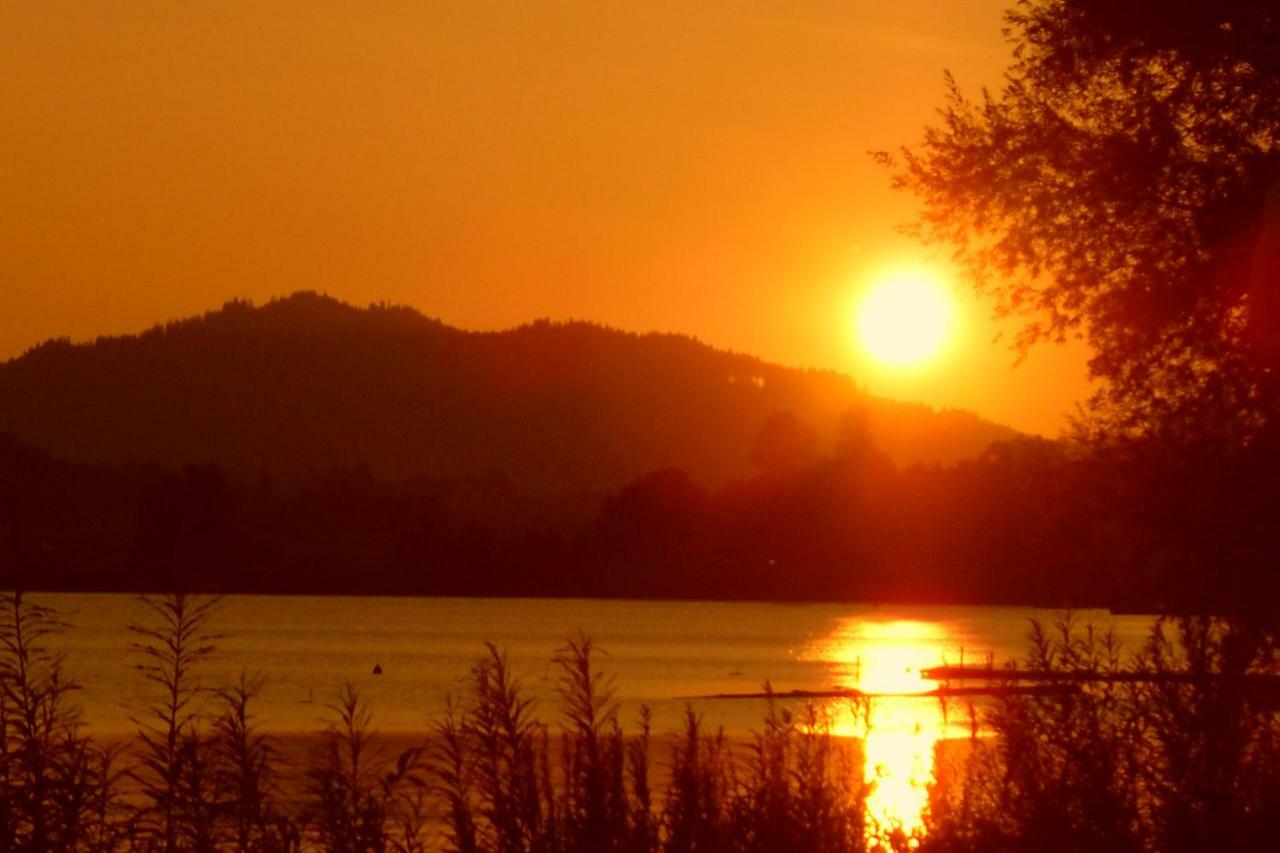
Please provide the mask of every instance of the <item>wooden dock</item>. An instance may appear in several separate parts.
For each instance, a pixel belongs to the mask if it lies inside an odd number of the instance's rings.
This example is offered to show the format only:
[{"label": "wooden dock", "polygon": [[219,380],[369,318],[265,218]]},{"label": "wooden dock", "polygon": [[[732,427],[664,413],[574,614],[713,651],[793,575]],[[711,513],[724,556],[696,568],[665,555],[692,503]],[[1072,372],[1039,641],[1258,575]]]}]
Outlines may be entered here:
[{"label": "wooden dock", "polygon": [[[1186,673],[1162,673],[1135,671],[1118,672],[1033,670],[987,665],[944,665],[920,670],[921,681],[940,683],[937,687],[919,692],[870,692],[852,688],[713,694],[685,698],[700,700],[757,700],[761,699],[806,700],[901,698],[926,698],[940,699],[974,697],[999,698],[1016,696],[1067,695],[1081,692],[1086,684],[1095,683],[1226,684],[1223,676]],[[1248,699],[1274,710],[1280,710],[1280,675],[1248,674],[1234,680]]]},{"label": "wooden dock", "polygon": [[739,693],[725,693],[688,697],[683,697],[692,700],[756,700],[760,699],[797,700],[904,698],[935,699],[984,696],[995,697],[1022,695],[1059,695],[1080,692],[1080,684],[992,684],[994,685],[943,686],[920,692],[870,692],[853,689],[803,690]]},{"label": "wooden dock", "polygon": [[[1071,683],[1176,683],[1199,684],[1224,681],[1224,676],[1213,674],[1177,673],[1163,673],[1136,671],[1104,672],[1089,670],[1064,671],[1020,669],[1007,667],[970,666],[961,665],[924,668],[920,671],[921,679],[944,682],[957,681]],[[1280,689],[1280,675],[1246,674],[1235,679],[1247,687]]]}]

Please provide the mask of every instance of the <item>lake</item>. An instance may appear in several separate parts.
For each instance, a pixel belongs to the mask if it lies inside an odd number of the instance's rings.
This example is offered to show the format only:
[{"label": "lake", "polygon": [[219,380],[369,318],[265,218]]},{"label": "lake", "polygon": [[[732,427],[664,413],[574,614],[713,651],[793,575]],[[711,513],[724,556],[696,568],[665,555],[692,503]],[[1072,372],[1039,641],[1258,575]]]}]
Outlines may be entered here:
[{"label": "lake", "polygon": [[[369,701],[379,730],[404,733],[425,730],[448,695],[463,691],[470,667],[489,641],[508,651],[512,665],[552,722],[556,672],[552,660],[570,635],[586,631],[601,649],[599,668],[614,675],[624,724],[630,727],[641,703],[653,708],[655,732],[676,731],[686,700],[711,694],[756,692],[768,681],[779,692],[849,687],[880,693],[920,693],[936,686],[918,677],[922,666],[1024,656],[1031,617],[1052,621],[1058,613],[1027,608],[529,599],[369,598],[288,596],[227,596],[210,629],[220,634],[216,655],[201,670],[205,685],[226,684],[244,670],[265,678],[260,717],[265,727],[284,734],[318,730],[323,724],[326,702],[345,682],[355,685]],[[79,698],[94,733],[113,734],[131,731],[130,713],[145,700],[147,687],[126,625],[149,617],[146,608],[132,596],[107,594],[35,594],[31,599],[55,608],[75,627],[56,641],[67,654],[67,669],[84,688]],[[871,806],[910,824],[920,813],[938,739],[967,733],[966,720],[945,721],[937,700],[899,696],[874,700],[869,732],[835,701],[828,707],[841,733],[865,738],[868,772],[881,780]],[[740,737],[759,727],[765,704],[760,700],[694,700],[708,722]],[[1075,618],[1113,629],[1127,647],[1136,649],[1152,622],[1152,617],[1080,610]]]}]

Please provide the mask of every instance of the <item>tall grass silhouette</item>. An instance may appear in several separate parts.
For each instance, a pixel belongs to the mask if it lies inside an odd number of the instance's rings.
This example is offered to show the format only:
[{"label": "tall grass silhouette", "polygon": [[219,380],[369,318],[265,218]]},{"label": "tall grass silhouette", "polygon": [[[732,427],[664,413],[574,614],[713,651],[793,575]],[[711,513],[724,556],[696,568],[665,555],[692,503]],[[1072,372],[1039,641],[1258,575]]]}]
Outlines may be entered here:
[{"label": "tall grass silhouette", "polygon": [[1111,634],[1077,624],[1068,615],[1049,629],[1035,622],[1024,669],[1055,677],[1070,676],[1070,689],[1006,696],[977,714],[966,753],[934,787],[922,849],[942,851],[1037,850],[1143,851],[1271,850],[1280,836],[1280,727],[1275,696],[1255,689],[1257,676],[1277,673],[1276,645],[1269,632],[1218,617],[1196,616],[1159,620],[1143,647],[1126,656]]},{"label": "tall grass silhouette", "polygon": [[910,835],[868,820],[866,803],[875,783],[866,781],[858,741],[836,736],[822,707],[787,708],[770,694],[760,726],[748,740],[731,740],[687,706],[681,731],[655,741],[647,708],[628,730],[592,638],[575,636],[557,653],[554,713],[538,707],[500,648],[487,644],[460,692],[438,709],[423,708],[423,740],[393,754],[364,698],[350,684],[337,690],[309,750],[286,751],[257,724],[261,679],[245,673],[229,685],[203,683],[202,666],[215,651],[217,600],[176,595],[145,599],[147,620],[133,625],[136,661],[152,690],[135,716],[139,732],[129,745],[99,743],[85,732],[62,657],[48,647],[68,627],[53,610],[12,592],[0,599],[0,849],[19,851],[457,851],[461,853],[843,853],[879,850],[1265,850],[1280,834],[1280,731],[1274,697],[1258,691],[1259,675],[1276,673],[1276,648],[1268,632],[1209,617],[1160,621],[1143,647],[1128,654],[1108,635],[1065,619],[1049,629],[1034,624],[1023,670],[1067,689],[1007,694],[980,707],[971,705],[972,737],[943,747],[922,831]]},{"label": "tall grass silhouette", "polygon": [[63,656],[49,650],[48,641],[68,627],[51,608],[34,603],[17,591],[0,597],[0,849],[18,851],[55,851],[109,848],[127,834],[127,822],[117,808],[116,750],[100,747],[84,735],[79,709],[71,697],[78,686],[64,675]]}]

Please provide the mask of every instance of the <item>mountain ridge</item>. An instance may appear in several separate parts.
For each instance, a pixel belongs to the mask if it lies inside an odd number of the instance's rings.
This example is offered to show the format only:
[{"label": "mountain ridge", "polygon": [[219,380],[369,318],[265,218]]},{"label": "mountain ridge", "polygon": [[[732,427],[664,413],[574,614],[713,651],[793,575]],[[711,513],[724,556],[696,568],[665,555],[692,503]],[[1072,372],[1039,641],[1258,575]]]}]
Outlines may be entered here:
[{"label": "mountain ridge", "polygon": [[405,306],[374,304],[362,309],[310,290],[258,305],[234,300],[201,315],[160,323],[138,334],[102,336],[82,344],[59,338],[44,342],[0,365],[0,431],[74,461],[218,462],[233,471],[299,470],[366,462],[383,477],[501,472],[530,487],[545,490],[608,489],[660,467],[679,466],[703,482],[717,484],[749,472],[753,444],[767,418],[787,410],[811,426],[823,446],[834,442],[840,418],[857,411],[879,446],[899,465],[954,462],[1019,433],[968,413],[871,397],[843,373],[779,366],[750,355],[717,349],[684,334],[625,332],[592,323],[537,321],[502,331],[463,331]]}]

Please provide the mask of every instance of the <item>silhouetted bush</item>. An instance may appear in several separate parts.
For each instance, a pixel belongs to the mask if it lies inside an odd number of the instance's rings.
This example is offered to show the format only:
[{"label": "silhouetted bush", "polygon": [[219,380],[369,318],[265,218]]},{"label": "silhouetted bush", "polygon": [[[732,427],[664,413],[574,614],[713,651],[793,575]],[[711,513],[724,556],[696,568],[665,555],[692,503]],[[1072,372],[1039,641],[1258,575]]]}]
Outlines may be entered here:
[{"label": "silhouetted bush", "polygon": [[1280,728],[1273,691],[1255,676],[1276,673],[1276,649],[1269,635],[1214,617],[1187,617],[1157,623],[1144,647],[1126,658],[1112,635],[1076,626],[1068,616],[1050,633],[1035,623],[1026,669],[1047,674],[1041,686],[1055,689],[1037,694],[1006,696],[978,716],[965,758],[954,762],[934,787],[922,849],[942,851],[1137,851],[1270,850],[1280,834]]}]

